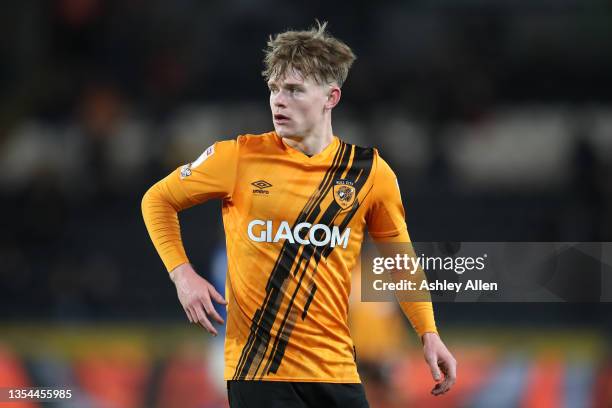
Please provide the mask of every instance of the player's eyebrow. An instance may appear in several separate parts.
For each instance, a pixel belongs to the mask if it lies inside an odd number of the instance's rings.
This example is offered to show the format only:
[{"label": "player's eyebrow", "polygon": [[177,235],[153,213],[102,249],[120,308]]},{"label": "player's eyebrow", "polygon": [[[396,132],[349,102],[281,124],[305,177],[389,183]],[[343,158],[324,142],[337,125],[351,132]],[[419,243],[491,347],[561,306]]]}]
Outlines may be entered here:
[{"label": "player's eyebrow", "polygon": [[[303,88],[304,86],[304,84],[296,82],[286,82],[281,84],[281,86],[287,88]],[[268,87],[277,86],[279,86],[277,82],[273,81],[270,81],[267,83]]]}]

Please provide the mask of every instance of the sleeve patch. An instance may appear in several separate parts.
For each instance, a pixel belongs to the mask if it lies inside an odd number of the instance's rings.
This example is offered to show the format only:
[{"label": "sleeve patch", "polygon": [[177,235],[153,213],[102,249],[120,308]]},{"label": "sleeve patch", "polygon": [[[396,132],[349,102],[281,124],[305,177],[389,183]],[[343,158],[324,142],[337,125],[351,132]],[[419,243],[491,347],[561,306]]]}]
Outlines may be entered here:
[{"label": "sleeve patch", "polygon": [[181,167],[180,174],[180,178],[183,179],[191,175],[191,168],[192,164],[190,163]]},{"label": "sleeve patch", "polygon": [[199,166],[211,156],[214,154],[214,145],[211,145],[193,162],[182,166],[180,172],[180,178],[183,179],[190,176],[192,174],[192,170]]},{"label": "sleeve patch", "polygon": [[211,156],[213,155],[215,151],[214,146],[214,144],[210,146],[198,157],[198,159],[192,163],[191,164],[190,168],[193,169],[197,168],[200,165],[205,161]]}]

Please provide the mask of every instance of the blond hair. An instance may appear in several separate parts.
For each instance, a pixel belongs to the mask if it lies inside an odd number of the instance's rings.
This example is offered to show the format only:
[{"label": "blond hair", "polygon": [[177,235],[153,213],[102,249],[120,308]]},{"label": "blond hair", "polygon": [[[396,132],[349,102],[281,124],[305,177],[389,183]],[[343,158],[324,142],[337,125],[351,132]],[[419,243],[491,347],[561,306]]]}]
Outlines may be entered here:
[{"label": "blond hair", "polygon": [[347,78],[348,72],[356,57],[350,47],[343,42],[326,33],[327,22],[320,23],[317,19],[317,26],[307,31],[287,31],[270,37],[266,47],[264,61],[265,69],[262,73],[266,81],[273,77],[278,78],[284,77],[289,69],[295,69],[305,78],[311,77],[320,84],[336,82],[341,87]]}]

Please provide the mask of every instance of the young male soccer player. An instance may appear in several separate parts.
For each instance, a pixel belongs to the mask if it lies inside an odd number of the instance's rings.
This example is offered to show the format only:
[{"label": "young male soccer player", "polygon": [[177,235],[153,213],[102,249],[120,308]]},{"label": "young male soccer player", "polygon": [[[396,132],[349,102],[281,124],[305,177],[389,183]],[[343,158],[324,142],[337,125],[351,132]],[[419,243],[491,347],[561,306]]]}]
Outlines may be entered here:
[{"label": "young male soccer player", "polygon": [[[201,325],[213,335],[218,334],[212,322],[224,323],[211,302],[227,305],[224,378],[228,381],[228,394],[231,407],[368,407],[356,367],[354,350],[347,323],[350,274],[359,254],[366,227],[376,242],[410,242],[395,174],[375,150],[348,144],[332,134],[331,113],[340,100],[342,85],[355,58],[349,46],[326,33],[324,24],[307,31],[288,31],[271,38],[266,51],[264,76],[268,84],[275,131],[259,135],[242,135],[233,140],[218,142],[208,148],[193,162],[179,168],[151,188],[144,196],[142,206],[145,223],[156,248],[176,286],[179,299],[190,321]],[[182,244],[177,212],[214,198],[223,200],[222,213],[226,237],[228,268],[226,290],[227,301],[190,266]],[[446,393],[455,381],[455,360],[437,335],[431,302],[400,302],[401,307],[422,339],[426,359],[437,383],[431,392],[435,395]]]}]

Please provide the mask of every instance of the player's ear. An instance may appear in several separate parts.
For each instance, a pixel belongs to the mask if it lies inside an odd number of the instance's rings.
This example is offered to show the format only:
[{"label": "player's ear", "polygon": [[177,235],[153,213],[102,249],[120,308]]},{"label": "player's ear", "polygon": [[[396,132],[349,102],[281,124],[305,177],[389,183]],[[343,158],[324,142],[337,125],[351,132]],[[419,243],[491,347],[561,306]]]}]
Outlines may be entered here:
[{"label": "player's ear", "polygon": [[332,84],[329,89],[328,94],[327,100],[325,106],[326,109],[331,109],[335,107],[339,102],[341,97],[341,89],[336,84]]}]

